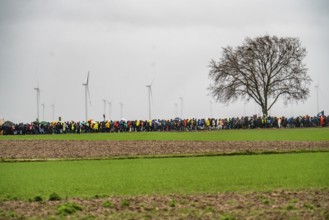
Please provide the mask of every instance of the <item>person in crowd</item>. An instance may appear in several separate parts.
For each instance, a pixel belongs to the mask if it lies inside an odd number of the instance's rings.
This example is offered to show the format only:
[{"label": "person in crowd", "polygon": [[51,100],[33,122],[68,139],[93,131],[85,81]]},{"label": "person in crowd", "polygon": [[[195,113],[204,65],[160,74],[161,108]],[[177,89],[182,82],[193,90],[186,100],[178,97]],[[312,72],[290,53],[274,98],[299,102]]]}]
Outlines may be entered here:
[{"label": "person in crowd", "polygon": [[2,129],[4,135],[46,134],[84,133],[97,132],[153,132],[186,131],[209,130],[235,129],[276,128],[280,129],[284,128],[305,127],[329,127],[329,116],[323,114],[312,117],[308,115],[288,118],[283,116],[278,117],[268,116],[246,116],[234,118],[215,118],[199,119],[195,118],[187,119],[182,119],[178,118],[172,119],[136,120],[132,121],[128,120],[104,121],[99,122],[97,121],[77,122],[73,121],[61,122],[43,122],[22,123],[14,124],[9,127],[2,126],[1,131]]}]

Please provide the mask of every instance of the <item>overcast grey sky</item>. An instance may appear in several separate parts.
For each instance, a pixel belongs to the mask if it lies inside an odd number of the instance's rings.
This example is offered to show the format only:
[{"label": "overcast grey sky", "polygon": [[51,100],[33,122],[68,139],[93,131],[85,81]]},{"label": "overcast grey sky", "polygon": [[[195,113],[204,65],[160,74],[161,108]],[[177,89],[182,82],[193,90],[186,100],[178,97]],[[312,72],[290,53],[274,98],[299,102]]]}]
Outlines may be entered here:
[{"label": "overcast grey sky", "polygon": [[[73,0],[0,0],[0,118],[17,122],[30,122],[36,119],[36,93],[34,89],[38,83],[41,89],[41,103],[45,103],[45,120],[52,121],[52,113],[50,105],[55,104],[55,117],[61,116],[65,120],[85,120],[83,84],[90,70],[90,84],[91,106],[89,106],[89,119],[102,120],[104,98],[112,101],[112,119],[120,119],[120,102],[124,103],[123,108],[123,117],[130,119],[148,119],[147,84],[153,81],[152,118],[175,118],[175,107],[174,103],[178,103],[178,116],[180,116],[180,96],[184,100],[183,117],[208,117],[211,113],[209,101],[213,101],[212,112],[213,117],[231,117],[261,113],[260,109],[252,102],[245,104],[241,101],[228,105],[217,103],[208,96],[207,88],[210,82],[208,78],[208,64],[211,59],[220,59],[222,47],[240,45],[246,37],[254,37],[266,34],[282,37],[298,37],[308,52],[305,62],[308,68],[308,72],[313,80],[310,96],[306,102],[284,106],[281,100],[269,113],[273,115],[314,115],[318,112],[315,85],[319,83],[319,108],[329,114],[329,1],[323,0],[233,0],[227,1],[210,0]],[[40,118],[42,121],[42,109],[40,105]],[[105,112],[108,118],[108,104]]]}]

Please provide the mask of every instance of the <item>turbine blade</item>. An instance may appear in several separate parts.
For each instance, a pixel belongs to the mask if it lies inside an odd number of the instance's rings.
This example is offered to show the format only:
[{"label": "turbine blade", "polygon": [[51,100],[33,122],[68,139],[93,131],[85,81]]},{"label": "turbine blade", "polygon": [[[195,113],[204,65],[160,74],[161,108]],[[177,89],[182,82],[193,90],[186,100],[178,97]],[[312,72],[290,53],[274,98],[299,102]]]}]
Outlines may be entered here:
[{"label": "turbine blade", "polygon": [[88,85],[89,81],[89,72],[88,70],[87,78],[86,85]]}]

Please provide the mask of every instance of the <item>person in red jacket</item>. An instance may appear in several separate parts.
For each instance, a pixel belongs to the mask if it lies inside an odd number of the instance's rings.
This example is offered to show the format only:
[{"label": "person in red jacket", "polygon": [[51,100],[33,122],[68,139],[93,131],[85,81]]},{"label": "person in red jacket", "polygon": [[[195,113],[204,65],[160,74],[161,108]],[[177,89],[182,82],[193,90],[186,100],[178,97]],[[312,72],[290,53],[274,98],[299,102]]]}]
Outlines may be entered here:
[{"label": "person in red jacket", "polygon": [[324,126],[325,124],[324,119],[324,115],[321,115],[320,120],[320,126]]}]

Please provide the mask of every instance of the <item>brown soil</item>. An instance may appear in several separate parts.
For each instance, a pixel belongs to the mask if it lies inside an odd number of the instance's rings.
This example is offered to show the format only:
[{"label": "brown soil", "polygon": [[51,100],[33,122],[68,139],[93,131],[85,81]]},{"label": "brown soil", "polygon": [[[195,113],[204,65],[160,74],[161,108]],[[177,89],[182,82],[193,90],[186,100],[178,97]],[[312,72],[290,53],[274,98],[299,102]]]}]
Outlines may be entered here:
[{"label": "brown soil", "polygon": [[[138,219],[309,219],[329,219],[329,190],[312,190],[310,191],[276,191],[272,192],[238,193],[203,194],[191,195],[169,195],[113,197],[106,197],[90,199],[73,199],[58,201],[35,202],[19,201],[0,201],[0,219],[16,219],[20,218],[49,219],[60,219],[64,217],[76,219]],[[68,202],[77,204],[83,209],[71,214],[60,212],[59,206]]]},{"label": "brown soil", "polygon": [[329,141],[313,142],[272,141],[228,141],[224,142],[184,141],[80,141],[44,140],[0,140],[0,159],[48,159],[53,158],[57,159],[62,158],[98,158],[121,157],[153,156],[176,155],[211,155],[247,153],[286,152],[309,151],[329,151]]}]

